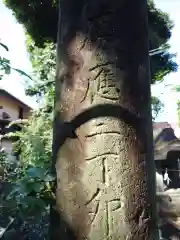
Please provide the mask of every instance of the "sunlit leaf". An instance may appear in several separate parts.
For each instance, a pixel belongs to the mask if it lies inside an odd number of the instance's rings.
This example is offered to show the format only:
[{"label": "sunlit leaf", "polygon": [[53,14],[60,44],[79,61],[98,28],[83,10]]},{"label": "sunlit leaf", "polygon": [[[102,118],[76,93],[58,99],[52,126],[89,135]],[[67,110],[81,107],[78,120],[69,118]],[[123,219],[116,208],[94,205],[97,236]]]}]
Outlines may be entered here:
[{"label": "sunlit leaf", "polygon": [[44,181],[51,182],[55,180],[55,176],[54,178],[53,176],[49,174],[45,176]]}]

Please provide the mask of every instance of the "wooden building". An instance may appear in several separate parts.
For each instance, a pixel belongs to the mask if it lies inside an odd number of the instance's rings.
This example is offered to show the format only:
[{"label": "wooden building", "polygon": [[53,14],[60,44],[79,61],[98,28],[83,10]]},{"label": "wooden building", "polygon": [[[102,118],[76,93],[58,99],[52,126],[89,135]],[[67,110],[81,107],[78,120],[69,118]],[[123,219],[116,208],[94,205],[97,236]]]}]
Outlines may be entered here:
[{"label": "wooden building", "polygon": [[156,167],[158,172],[163,174],[164,175],[167,169],[168,175],[170,180],[168,188],[180,188],[180,141],[176,136],[173,129],[170,124],[166,123],[154,123],[153,130],[154,128],[153,134],[154,132],[154,156]]}]

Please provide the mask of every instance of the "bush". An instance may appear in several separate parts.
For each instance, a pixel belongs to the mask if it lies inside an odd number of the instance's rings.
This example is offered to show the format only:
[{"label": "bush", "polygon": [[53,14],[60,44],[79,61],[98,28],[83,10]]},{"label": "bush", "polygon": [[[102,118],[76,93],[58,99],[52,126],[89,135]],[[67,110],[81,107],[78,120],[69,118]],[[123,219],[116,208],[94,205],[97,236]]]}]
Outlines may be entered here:
[{"label": "bush", "polygon": [[3,151],[0,156],[0,164],[5,169],[6,175],[6,181],[4,181],[4,187],[1,196],[1,200],[2,206],[0,214],[4,216],[4,221],[6,222],[9,216],[16,217],[15,227],[28,234],[28,239],[45,239],[47,232],[49,221],[49,205],[53,202],[55,198],[51,189],[52,184],[54,179],[50,172],[51,168],[51,163],[52,153],[51,149],[52,139],[52,128],[51,124],[52,120],[52,114],[44,112],[44,105],[42,108],[32,114],[32,117],[27,121],[16,121],[10,125],[17,124],[21,127],[21,130],[6,135],[6,137],[12,138],[16,137],[17,140],[13,143],[14,152],[20,152],[20,157],[16,164],[9,164],[9,160]]}]

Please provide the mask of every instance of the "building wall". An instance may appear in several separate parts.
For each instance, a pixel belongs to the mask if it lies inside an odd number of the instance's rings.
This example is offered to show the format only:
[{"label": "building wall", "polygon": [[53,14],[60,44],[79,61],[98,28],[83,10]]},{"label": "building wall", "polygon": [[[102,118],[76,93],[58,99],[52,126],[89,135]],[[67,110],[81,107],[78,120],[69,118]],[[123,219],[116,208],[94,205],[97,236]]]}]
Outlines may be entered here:
[{"label": "building wall", "polygon": [[157,133],[161,132],[164,128],[172,127],[177,138],[180,138],[180,128],[178,123],[176,122],[172,123],[164,122],[154,122],[153,125],[153,131],[155,136],[157,131]]},{"label": "building wall", "polygon": [[31,115],[31,111],[29,110],[24,110],[23,113],[23,119],[28,119]]},{"label": "building wall", "polygon": [[4,109],[0,109],[0,119],[2,115],[1,115],[4,111],[8,113],[10,117],[10,121],[11,120],[13,121],[18,119],[19,113],[19,107],[16,102],[13,101],[7,97],[3,96],[0,96],[0,106],[4,107],[2,108]]},{"label": "building wall", "polygon": [[[0,106],[1,106],[4,108],[0,109],[0,120],[2,117],[2,112],[6,112],[10,117],[11,118],[7,120],[13,121],[17,120],[19,117],[19,107],[23,107],[16,101],[15,101],[7,96],[2,96],[1,94],[0,99]],[[1,147],[4,148],[5,152],[10,156],[8,157],[15,158],[12,155],[12,143],[11,141],[6,139],[2,139],[0,143]],[[28,118],[31,114],[30,110],[28,109],[23,108],[23,117],[24,119]]]}]

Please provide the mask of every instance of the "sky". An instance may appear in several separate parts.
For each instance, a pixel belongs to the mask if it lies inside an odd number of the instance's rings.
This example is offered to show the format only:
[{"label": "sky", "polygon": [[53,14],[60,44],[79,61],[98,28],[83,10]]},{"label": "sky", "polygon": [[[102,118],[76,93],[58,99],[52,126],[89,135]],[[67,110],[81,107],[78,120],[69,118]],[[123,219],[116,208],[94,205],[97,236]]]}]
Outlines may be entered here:
[{"label": "sky", "polygon": [[[164,82],[155,86],[152,87],[152,92],[155,96],[159,96],[162,101],[164,102],[165,106],[165,111],[158,117],[157,121],[167,121],[171,123],[177,122],[177,101],[180,100],[180,93],[178,93],[174,91],[172,86],[167,87],[166,85],[172,84],[173,85],[180,85],[180,70],[179,68],[178,72],[169,74],[170,75],[166,76]],[[156,7],[169,14],[170,18],[174,23],[174,27],[172,31],[172,36],[169,42],[171,46],[171,47],[170,51],[177,54],[176,59],[175,59],[178,65],[180,65],[180,20],[179,15],[180,5],[180,1],[178,0],[155,0]]]},{"label": "sky", "polygon": [[[18,68],[30,74],[32,70],[31,65],[29,61],[28,56],[25,45],[25,36],[23,27],[16,20],[12,14],[10,10],[5,7],[2,0],[0,0],[0,40],[8,46],[10,52],[6,52],[5,50],[0,49],[0,54],[2,54],[10,60],[13,67]],[[180,93],[176,93],[173,88],[170,84],[175,85],[180,85],[180,69],[178,72],[169,74],[170,75],[166,76],[164,82],[156,85],[152,87],[152,95],[157,96],[164,102],[165,106],[164,112],[161,113],[157,119],[157,121],[167,121],[171,123],[177,122],[177,100],[180,99]],[[176,59],[177,64],[180,65],[180,17],[179,19],[180,1],[178,0],[154,0],[157,7],[163,11],[168,13],[171,19],[174,23],[174,27],[172,31],[172,36],[169,43],[170,43],[171,47],[170,51],[177,54]],[[11,76],[7,76],[0,82],[0,86],[6,89],[15,96],[28,104],[33,107],[37,107],[36,102],[32,99],[26,96],[25,97],[24,89],[26,85],[27,78],[21,76],[15,72],[12,72]]]},{"label": "sky", "polygon": [[[3,48],[0,48],[0,54],[10,60],[12,67],[14,67],[20,69],[24,71],[28,74],[29,72],[30,74],[32,70],[30,62],[28,58],[28,55],[26,51],[25,42],[25,36],[23,26],[17,23],[17,22],[11,11],[5,7],[2,0],[0,0],[0,41],[8,46],[9,50],[7,53]],[[1,82],[0,83],[0,87],[2,87],[6,89],[15,96],[22,100],[23,101],[33,107],[36,107],[36,102],[30,98],[25,95],[24,90],[26,82],[28,79],[19,75],[19,74],[14,71],[11,72],[13,73],[9,76],[5,76]]]}]

